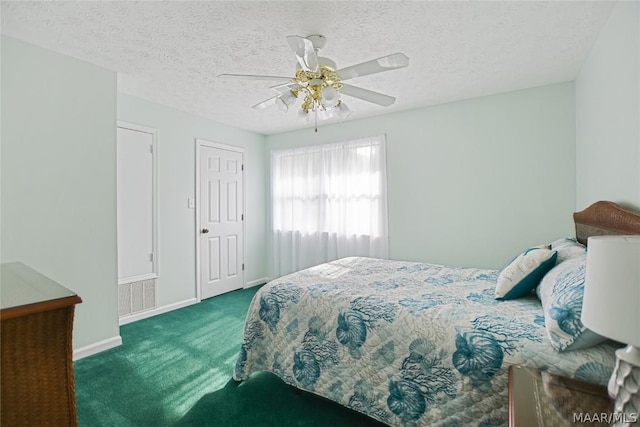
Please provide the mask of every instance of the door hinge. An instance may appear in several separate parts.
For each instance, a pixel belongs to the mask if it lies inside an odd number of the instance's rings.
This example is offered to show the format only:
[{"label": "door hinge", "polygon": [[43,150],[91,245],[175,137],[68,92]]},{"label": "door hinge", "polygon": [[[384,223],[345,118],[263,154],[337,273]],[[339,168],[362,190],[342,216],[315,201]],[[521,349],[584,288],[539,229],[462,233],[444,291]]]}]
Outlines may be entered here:
[{"label": "door hinge", "polygon": [[244,164],[241,165],[241,170],[244,171]]},{"label": "door hinge", "polygon": [[154,255],[152,252],[150,255],[150,261],[153,262],[154,260]]},{"label": "door hinge", "polygon": [[241,214],[241,221],[244,221],[244,214]]},{"label": "door hinge", "polygon": [[154,154],[153,153],[154,150],[152,149],[154,148],[152,144],[150,146],[150,153]]},{"label": "door hinge", "polygon": [[242,264],[242,269],[244,272],[245,268],[245,264]]}]

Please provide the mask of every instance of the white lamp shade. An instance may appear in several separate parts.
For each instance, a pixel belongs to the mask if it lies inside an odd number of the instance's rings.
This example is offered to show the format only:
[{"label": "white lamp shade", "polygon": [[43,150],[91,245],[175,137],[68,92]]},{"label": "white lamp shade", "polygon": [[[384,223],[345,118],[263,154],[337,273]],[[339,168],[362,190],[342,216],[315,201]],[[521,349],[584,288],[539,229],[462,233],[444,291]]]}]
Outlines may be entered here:
[{"label": "white lamp shade", "polygon": [[599,334],[617,341],[640,348],[640,236],[595,236],[588,239],[585,289],[581,319],[585,326]]},{"label": "white lamp shade", "polygon": [[333,113],[334,108],[328,108],[324,109],[320,108],[317,111],[319,121],[320,120],[327,120],[333,118],[334,114]]},{"label": "white lamp shade", "polygon": [[325,86],[322,90],[322,102],[325,107],[334,107],[338,105],[339,99],[338,93],[333,87],[329,86]]},{"label": "white lamp shade", "polygon": [[349,108],[344,102],[340,102],[338,106],[337,105],[338,115],[342,121],[346,119],[350,116],[352,112]]},{"label": "white lamp shade", "polygon": [[305,110],[301,109],[299,109],[298,112],[298,118],[302,121],[307,125],[309,125],[311,122],[311,114]]},{"label": "white lamp shade", "polygon": [[297,98],[294,96],[292,92],[286,92],[280,96],[276,99],[276,103],[281,111],[285,111],[284,112],[288,111],[288,108],[295,103]]}]

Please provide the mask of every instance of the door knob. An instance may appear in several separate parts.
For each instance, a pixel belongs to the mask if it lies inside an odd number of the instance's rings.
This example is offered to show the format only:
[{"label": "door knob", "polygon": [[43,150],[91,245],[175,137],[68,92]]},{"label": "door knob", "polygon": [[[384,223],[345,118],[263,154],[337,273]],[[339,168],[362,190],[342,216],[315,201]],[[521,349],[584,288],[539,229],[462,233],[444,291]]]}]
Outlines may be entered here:
[{"label": "door knob", "polygon": [[204,228],[200,231],[204,234],[209,233],[209,229],[208,228]]}]

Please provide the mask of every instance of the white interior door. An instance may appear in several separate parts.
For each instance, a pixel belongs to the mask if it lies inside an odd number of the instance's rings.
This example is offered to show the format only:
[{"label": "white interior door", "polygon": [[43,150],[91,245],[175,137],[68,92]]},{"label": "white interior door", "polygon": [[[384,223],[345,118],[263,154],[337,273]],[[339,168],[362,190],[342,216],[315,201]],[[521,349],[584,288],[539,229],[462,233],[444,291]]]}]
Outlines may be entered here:
[{"label": "white interior door", "polygon": [[200,275],[201,297],[203,299],[241,288],[244,284],[244,245],[243,180],[243,152],[209,146],[200,144],[200,191],[199,198],[200,220],[199,238],[200,242]]}]

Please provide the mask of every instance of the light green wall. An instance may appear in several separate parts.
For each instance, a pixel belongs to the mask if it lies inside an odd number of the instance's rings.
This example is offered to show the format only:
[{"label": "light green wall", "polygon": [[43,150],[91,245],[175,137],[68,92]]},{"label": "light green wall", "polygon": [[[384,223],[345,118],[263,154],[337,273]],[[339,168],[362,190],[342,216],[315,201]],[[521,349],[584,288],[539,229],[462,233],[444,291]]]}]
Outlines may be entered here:
[{"label": "light green wall", "polygon": [[84,301],[75,308],[74,347],[78,348],[118,336],[116,236],[116,170],[115,165],[116,73],[3,36],[1,40],[1,123],[1,230],[2,262],[21,261],[77,293]]},{"label": "light green wall", "polygon": [[638,2],[618,3],[574,84],[569,82],[320,127],[318,134],[309,129],[264,137],[124,95],[116,97],[116,76],[110,71],[8,38],[2,37],[1,217],[2,261],[21,260],[77,292],[85,300],[77,309],[74,343],[77,348],[118,336],[115,189],[115,127],[116,119],[158,128],[159,192],[160,306],[195,297],[194,210],[187,209],[187,198],[195,197],[194,138],[201,138],[247,149],[247,281],[268,277],[268,153],[270,149],[329,142],[382,133],[387,135],[390,240],[392,258],[498,268],[524,247],[572,234],[571,212],[596,200],[608,198],[640,209],[640,142],[638,126]]},{"label": "light green wall", "polygon": [[576,80],[577,198],[577,209],[581,209],[598,200],[610,200],[640,210],[640,70],[639,66],[640,44],[640,2],[634,1],[617,3],[601,32]]},{"label": "light green wall", "polygon": [[203,139],[245,149],[246,245],[246,280],[250,282],[265,278],[267,262],[264,252],[266,244],[266,172],[264,136],[224,125],[170,108],[125,95],[119,94],[118,99],[118,120],[130,122],[158,129],[158,205],[159,281],[158,290],[160,307],[196,298],[195,221],[195,209],[188,209],[187,198],[195,198],[195,138]]},{"label": "light green wall", "polygon": [[310,129],[266,136],[268,149],[324,143],[382,133],[387,135],[388,204],[391,258],[471,266],[500,268],[519,251],[530,245],[548,242],[556,238],[573,235],[571,214],[575,206],[575,119],[573,82],[484,97],[320,127],[317,133]]}]

